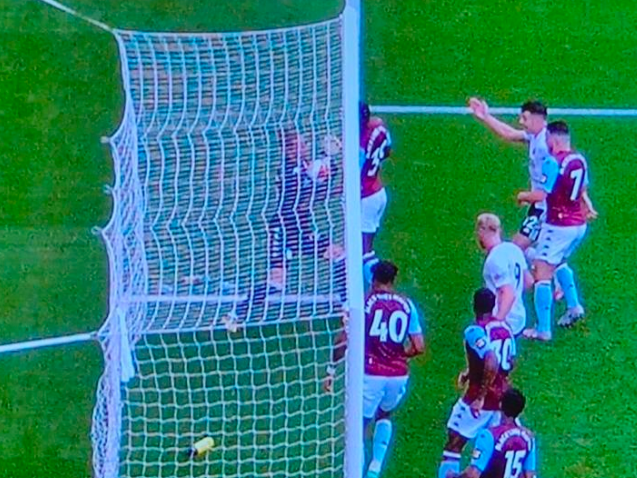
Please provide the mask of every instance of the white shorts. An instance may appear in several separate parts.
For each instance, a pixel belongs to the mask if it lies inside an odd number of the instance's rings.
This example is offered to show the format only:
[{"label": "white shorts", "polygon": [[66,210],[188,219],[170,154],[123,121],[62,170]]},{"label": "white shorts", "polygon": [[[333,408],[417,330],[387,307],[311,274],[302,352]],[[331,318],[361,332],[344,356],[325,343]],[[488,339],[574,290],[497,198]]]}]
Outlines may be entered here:
[{"label": "white shorts", "polygon": [[383,189],[367,197],[361,199],[362,210],[361,215],[362,223],[361,227],[362,233],[367,233],[371,234],[376,233],[378,229],[387,204],[387,195],[384,187]]},{"label": "white shorts", "polygon": [[536,259],[541,260],[556,266],[569,258],[582,241],[587,229],[587,224],[576,226],[557,226],[545,223],[541,230],[538,242]]},{"label": "white shorts", "polygon": [[453,408],[447,424],[447,428],[456,432],[465,438],[470,440],[475,438],[482,429],[489,427],[497,412],[481,410],[477,418],[472,413],[469,406],[461,398],[456,403]]},{"label": "white shorts", "polygon": [[522,317],[518,315],[509,314],[505,319],[505,321],[511,330],[511,331],[515,337],[522,333],[526,326],[526,317]]},{"label": "white shorts", "polygon": [[363,416],[367,419],[373,419],[379,408],[385,412],[393,411],[398,405],[405,394],[409,376],[387,377],[382,376],[364,375],[363,400]]}]

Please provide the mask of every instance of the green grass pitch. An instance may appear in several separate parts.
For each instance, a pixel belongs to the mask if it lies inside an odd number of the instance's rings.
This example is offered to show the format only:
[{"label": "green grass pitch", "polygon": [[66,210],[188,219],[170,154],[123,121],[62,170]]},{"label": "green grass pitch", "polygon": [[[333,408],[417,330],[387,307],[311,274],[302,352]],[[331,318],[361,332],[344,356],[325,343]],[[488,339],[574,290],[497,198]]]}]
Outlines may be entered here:
[{"label": "green grass pitch", "polygon": [[[0,199],[0,295],[1,343],[93,330],[99,326],[107,309],[105,249],[89,230],[106,222],[111,206],[101,186],[112,181],[111,159],[98,138],[115,130],[123,105],[115,41],[107,34],[33,0],[0,0]],[[629,0],[568,2],[536,1],[366,0],[365,9],[364,87],[371,104],[462,104],[470,94],[480,94],[495,104],[517,104],[529,97],[540,97],[553,106],[636,107],[637,11]],[[378,249],[402,267],[401,287],[425,307],[428,334],[428,354],[414,363],[411,393],[397,416],[396,437],[385,477],[435,476],[448,412],[457,397],[453,382],[464,361],[460,333],[468,318],[470,294],[480,283],[481,257],[471,233],[476,213],[489,209],[503,216],[507,231],[514,232],[523,213],[513,203],[514,191],[525,187],[524,151],[499,144],[468,117],[386,116],[395,140],[395,154],[384,173],[391,197]],[[515,381],[530,397],[526,422],[539,434],[539,477],[581,478],[628,476],[636,474],[637,397],[634,305],[637,301],[633,264],[637,254],[635,200],[637,140],[635,119],[571,119],[577,146],[588,155],[592,179],[591,195],[601,214],[573,261],[589,315],[586,322],[573,331],[558,331],[552,345],[524,344]],[[0,357],[0,477],[90,477],[90,419],[103,358],[96,344],[86,344]],[[71,4],[93,17],[122,28],[201,31],[266,28],[332,17],[341,8],[336,0],[133,0],[76,0]]]}]

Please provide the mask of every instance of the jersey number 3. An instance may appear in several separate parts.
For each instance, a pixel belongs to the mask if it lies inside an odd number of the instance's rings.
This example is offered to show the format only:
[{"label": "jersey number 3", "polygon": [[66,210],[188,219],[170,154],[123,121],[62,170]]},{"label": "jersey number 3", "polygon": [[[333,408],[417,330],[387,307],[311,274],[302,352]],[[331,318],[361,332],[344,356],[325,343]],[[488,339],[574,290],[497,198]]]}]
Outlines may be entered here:
[{"label": "jersey number 3", "polygon": [[498,359],[501,369],[506,372],[510,371],[512,367],[512,361],[514,348],[513,343],[511,339],[508,338],[503,340],[501,339],[493,340],[492,343],[494,347],[494,351]]},{"label": "jersey number 3", "polygon": [[404,342],[408,327],[408,317],[405,312],[398,310],[391,313],[387,321],[383,310],[380,309],[375,312],[372,323],[371,328],[369,333],[370,337],[379,337],[381,342],[387,342],[388,339],[395,343],[399,344]]},{"label": "jersey number 3", "polygon": [[385,157],[385,153],[387,146],[388,148],[389,143],[388,139],[385,139],[378,148],[373,151],[371,155],[371,166],[366,176],[373,177],[377,174],[381,162]]}]

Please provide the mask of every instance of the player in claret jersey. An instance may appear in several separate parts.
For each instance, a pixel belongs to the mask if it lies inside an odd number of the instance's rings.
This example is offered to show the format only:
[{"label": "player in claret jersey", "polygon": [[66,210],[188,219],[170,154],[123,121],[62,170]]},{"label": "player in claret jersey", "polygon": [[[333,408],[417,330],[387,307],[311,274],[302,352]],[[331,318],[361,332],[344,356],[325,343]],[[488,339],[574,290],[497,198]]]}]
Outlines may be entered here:
[{"label": "player in claret jersey", "polygon": [[[413,302],[408,298],[394,290],[394,284],[398,270],[394,264],[388,261],[381,261],[374,267],[372,285],[365,301],[365,372],[363,394],[363,413],[365,430],[371,421],[375,420],[372,454],[366,477],[375,478],[379,476],[392,433],[391,413],[395,410],[405,393],[408,381],[408,359],[424,353],[424,340],[422,326],[418,312]],[[345,354],[346,334],[341,334],[336,340],[333,356],[334,362],[339,361]],[[330,367],[325,384],[326,390],[331,390],[334,370]]]},{"label": "player in claret jersey", "polygon": [[449,473],[446,478],[533,478],[536,473],[536,450],[534,436],[529,430],[519,424],[518,418],[524,409],[526,400],[522,393],[516,389],[509,389],[504,394],[501,401],[501,407],[503,418],[501,424],[482,431],[478,435],[472,456],[471,465],[460,474]]},{"label": "player in claret jersey", "polygon": [[383,161],[391,154],[391,136],[384,122],[379,117],[371,117],[369,106],[362,102],[359,109],[360,123],[360,151],[362,210],[361,215],[362,222],[361,227],[363,238],[363,259],[366,266],[378,262],[373,249],[373,242],[378,229],[387,204],[387,195],[380,178],[380,172]]},{"label": "player in claret jersey", "polygon": [[548,142],[551,154],[544,162],[542,168],[542,190],[520,192],[517,199],[521,204],[544,200],[547,204],[547,219],[539,238],[537,256],[534,262],[535,286],[534,298],[538,324],[537,329],[530,329],[524,332],[526,337],[545,341],[551,340],[551,320],[553,301],[551,286],[551,278],[555,274],[563,290],[567,306],[567,311],[557,324],[564,326],[571,326],[585,315],[580,303],[572,269],[563,267],[569,257],[581,243],[587,228],[587,219],[597,216],[587,194],[588,180],[588,168],[586,160],[583,156],[572,149],[568,125],[562,121],[556,121],[548,124]]},{"label": "player in claret jersey", "polygon": [[516,352],[515,338],[506,323],[493,317],[492,312],[495,305],[495,296],[488,288],[481,288],[474,295],[474,303],[475,323],[467,327],[464,332],[465,346],[468,368],[459,375],[458,384],[467,386],[464,396],[455,404],[448,422],[448,440],[445,446],[438,474],[439,478],[445,478],[450,471],[455,473],[459,472],[461,452],[467,441],[475,438],[479,431],[487,427],[497,417],[501,396],[509,387],[509,375],[513,369]]}]

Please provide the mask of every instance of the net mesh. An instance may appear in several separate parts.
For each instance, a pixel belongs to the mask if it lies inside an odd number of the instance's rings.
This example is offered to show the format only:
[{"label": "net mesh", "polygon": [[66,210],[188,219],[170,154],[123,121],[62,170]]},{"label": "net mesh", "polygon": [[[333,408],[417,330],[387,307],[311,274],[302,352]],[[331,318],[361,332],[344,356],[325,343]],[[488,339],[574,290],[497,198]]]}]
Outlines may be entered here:
[{"label": "net mesh", "polygon": [[[344,243],[343,170],[339,139],[342,135],[341,19],[284,30],[242,33],[180,35],[117,31],[127,105],[119,130],[110,139],[116,174],[113,217],[103,232],[110,260],[110,315],[100,332],[106,361],[93,420],[94,466],[97,477],[254,476],[343,476],[344,444],[344,398],[342,370],[332,395],[320,390],[334,334],[342,329],[344,266],[339,247]],[[184,454],[192,443],[208,435],[217,446],[203,457],[191,459]],[[133,356],[134,374],[128,379],[125,362]]]}]

